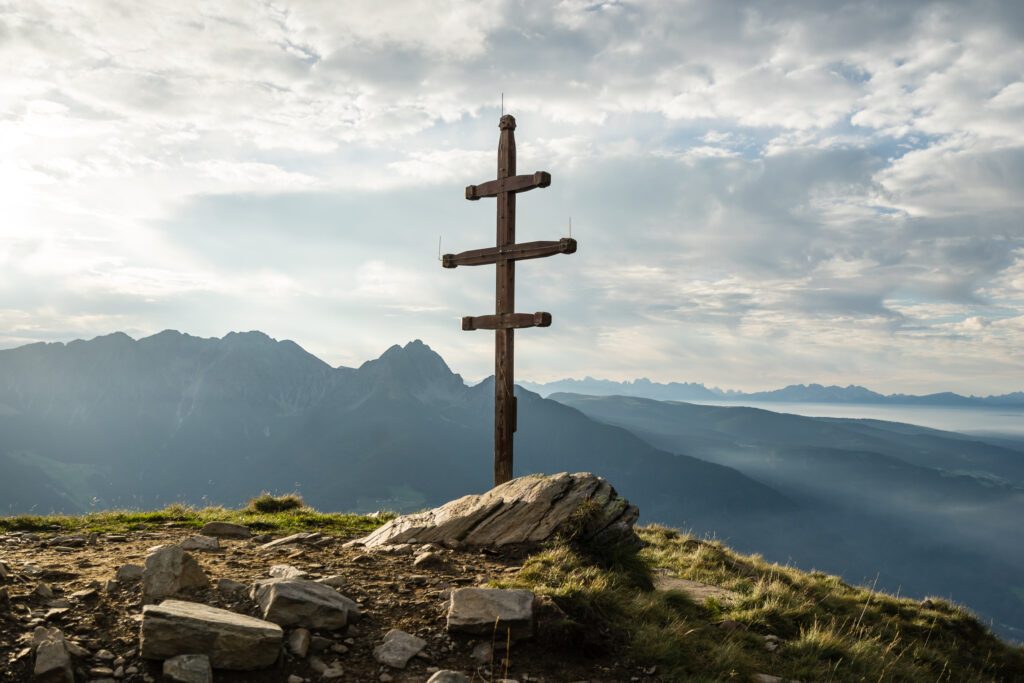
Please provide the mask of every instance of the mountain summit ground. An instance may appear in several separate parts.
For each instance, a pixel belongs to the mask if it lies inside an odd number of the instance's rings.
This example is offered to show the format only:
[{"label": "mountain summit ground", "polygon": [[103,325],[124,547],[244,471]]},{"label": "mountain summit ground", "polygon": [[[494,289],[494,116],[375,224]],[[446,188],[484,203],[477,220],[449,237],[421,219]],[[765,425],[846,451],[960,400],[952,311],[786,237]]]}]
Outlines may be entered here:
[{"label": "mountain summit ground", "polygon": [[[249,586],[279,582],[328,587],[350,600],[360,619],[309,630],[285,625],[282,654],[270,668],[254,671],[215,670],[216,681],[425,681],[441,669],[461,672],[468,680],[567,681],[1011,681],[1024,679],[1024,649],[1003,643],[967,611],[940,599],[911,600],[845,584],[838,577],[779,566],[660,525],[636,529],[642,544],[598,542],[587,530],[588,506],[580,506],[579,519],[533,547],[417,546],[413,541],[370,548],[353,542],[392,519],[389,515],[362,516],[322,513],[295,505],[295,498],[281,511],[173,508],[152,512],[112,512],[73,517],[0,517],[0,647],[1,681],[32,681],[32,636],[54,626],[66,637],[76,680],[164,681],[160,662],[140,657],[144,572],[152,569],[153,546],[184,547],[210,580],[209,585],[182,589],[174,598],[257,618],[267,613],[250,595]],[[534,637],[508,640],[506,632],[450,633],[446,619],[454,593],[472,586],[534,594]],[[229,524],[210,527],[227,536],[214,541],[195,534],[211,521],[240,524],[255,535],[246,539]],[[394,520],[394,529],[410,526]]]}]

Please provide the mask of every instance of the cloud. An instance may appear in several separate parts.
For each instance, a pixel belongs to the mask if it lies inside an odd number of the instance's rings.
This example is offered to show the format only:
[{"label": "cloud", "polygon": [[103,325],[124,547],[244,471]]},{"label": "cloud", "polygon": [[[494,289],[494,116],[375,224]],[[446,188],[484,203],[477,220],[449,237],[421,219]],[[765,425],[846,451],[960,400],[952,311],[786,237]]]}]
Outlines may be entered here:
[{"label": "cloud", "polygon": [[571,215],[579,253],[520,265],[518,302],[523,310],[551,310],[555,327],[520,333],[519,375],[539,379],[587,375],[693,380],[744,389],[802,381],[857,382],[892,391],[958,390],[978,393],[1019,390],[1024,362],[1024,227],[1019,219],[1024,187],[1024,10],[1014,2],[689,3],[678,0],[538,3],[488,2],[218,3],[41,3],[0,4],[0,215],[0,344],[88,336],[121,328],[138,335],[172,326],[205,335],[262,327],[277,337],[292,337],[330,361],[354,364],[405,338],[424,337],[469,378],[490,373],[489,336],[461,333],[457,319],[493,309],[493,273],[484,268],[441,271],[435,253],[487,246],[494,239],[494,203],[463,201],[462,188],[494,173],[500,95],[518,119],[520,171],[550,170],[552,187],[520,196],[518,214],[520,239],[554,239],[566,233]]}]

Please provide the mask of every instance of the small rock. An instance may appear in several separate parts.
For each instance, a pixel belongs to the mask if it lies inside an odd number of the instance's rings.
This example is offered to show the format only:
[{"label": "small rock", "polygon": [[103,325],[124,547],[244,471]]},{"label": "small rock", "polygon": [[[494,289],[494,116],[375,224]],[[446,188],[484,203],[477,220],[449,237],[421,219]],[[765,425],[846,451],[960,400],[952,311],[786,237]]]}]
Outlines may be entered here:
[{"label": "small rock", "polygon": [[311,657],[308,661],[309,666],[315,673],[321,674],[327,670],[328,666],[323,660],[318,657]]},{"label": "small rock", "polygon": [[145,603],[176,595],[187,588],[205,588],[209,586],[209,580],[196,560],[176,544],[156,547],[146,558],[143,576],[143,598]]},{"label": "small rock", "polygon": [[308,576],[307,572],[300,570],[292,565],[280,564],[278,565],[274,565],[270,568],[269,573],[270,577],[275,578],[304,578]]},{"label": "small rock", "polygon": [[65,640],[65,644],[70,654],[75,657],[84,658],[92,656],[90,651],[74,642]]},{"label": "small rock", "polygon": [[71,666],[71,661],[65,642],[63,634],[58,628],[46,629],[41,633],[37,630],[33,635],[33,639],[40,635],[36,648],[36,656],[34,666],[35,679],[41,683],[74,683],[74,677]]},{"label": "small rock", "polygon": [[286,545],[304,543],[316,540],[320,538],[321,534],[315,532],[311,533],[300,532],[285,537],[267,542],[260,546],[260,550],[267,550]]},{"label": "small rock", "polygon": [[243,525],[226,522],[209,522],[203,526],[200,532],[203,536],[208,536],[224,538],[231,538],[246,539],[251,536],[251,531],[249,527]]},{"label": "small rock", "polygon": [[317,582],[335,588],[344,588],[348,583],[344,576],[340,575],[334,575],[318,579]]},{"label": "small rock", "polygon": [[163,675],[166,679],[179,683],[212,683],[212,671],[209,656],[202,654],[186,654],[173,657],[164,661],[163,666]]},{"label": "small rock", "polygon": [[115,659],[115,655],[110,651],[105,649],[101,649],[95,653],[94,657],[102,661],[112,661]]},{"label": "small rock", "polygon": [[119,566],[116,573],[116,581],[127,583],[138,581],[143,578],[144,570],[143,566],[132,564],[127,564]]},{"label": "small rock", "polygon": [[216,583],[216,587],[218,591],[224,594],[233,594],[242,593],[248,590],[249,586],[243,583],[227,578],[219,578]]},{"label": "small rock", "polygon": [[331,647],[335,643],[331,639],[316,635],[313,635],[311,639],[310,648],[312,652],[321,652]]},{"label": "small rock", "polygon": [[103,589],[107,594],[111,594],[116,592],[119,588],[121,584],[116,580],[108,580],[103,584]]},{"label": "small rock", "polygon": [[444,559],[439,553],[427,551],[420,554],[416,557],[413,563],[414,567],[419,567],[435,565],[443,563]]},{"label": "small rock", "polygon": [[97,666],[89,669],[90,676],[97,677],[112,677],[114,672],[112,668],[103,666]]},{"label": "small rock", "polygon": [[300,676],[294,674],[290,674],[287,680],[287,683],[305,683],[305,679]]},{"label": "small rock", "polygon": [[440,670],[435,673],[428,679],[427,683],[470,683],[470,678],[459,672],[451,670]]},{"label": "small rock", "polygon": [[54,593],[52,589],[48,584],[44,582],[40,582],[35,588],[33,592],[36,595],[43,598],[54,598]]},{"label": "small rock", "polygon": [[528,590],[515,589],[460,588],[452,591],[447,618],[447,631],[480,635],[488,635],[494,632],[496,621],[499,635],[504,636],[508,628],[511,632],[511,638],[526,638],[533,635],[534,625],[533,620],[534,594]]},{"label": "small rock", "polygon": [[288,643],[288,648],[291,653],[300,658],[305,658],[309,650],[311,638],[310,632],[304,628],[297,628],[289,634]]},{"label": "small rock", "polygon": [[490,642],[481,642],[474,647],[471,654],[472,659],[482,666],[492,666],[492,647]]},{"label": "small rock", "polygon": [[378,680],[382,683],[390,683],[394,680],[392,676],[385,672],[379,675]]},{"label": "small rock", "polygon": [[202,535],[194,535],[181,542],[180,547],[184,550],[190,550],[212,552],[220,550],[220,546],[219,539],[215,537]]},{"label": "small rock", "polygon": [[87,588],[87,589],[76,591],[69,595],[70,599],[78,601],[87,601],[95,599],[99,597],[98,591],[94,588]]},{"label": "small rock", "polygon": [[391,629],[385,636],[383,642],[373,650],[374,658],[379,662],[391,667],[401,669],[405,667],[410,659],[415,656],[426,647],[426,640],[397,629]]},{"label": "small rock", "polygon": [[331,666],[324,670],[320,677],[325,680],[332,680],[340,678],[344,675],[344,671],[342,667],[335,665],[336,666]]}]

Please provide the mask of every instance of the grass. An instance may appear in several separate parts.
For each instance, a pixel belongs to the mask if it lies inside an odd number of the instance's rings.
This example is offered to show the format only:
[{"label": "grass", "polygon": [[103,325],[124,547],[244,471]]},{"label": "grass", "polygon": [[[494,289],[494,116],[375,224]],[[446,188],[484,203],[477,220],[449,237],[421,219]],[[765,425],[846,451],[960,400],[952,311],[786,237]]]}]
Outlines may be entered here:
[{"label": "grass", "polygon": [[[258,532],[292,532],[316,530],[344,536],[363,535],[375,529],[395,516],[389,513],[371,516],[343,513],[324,513],[305,506],[297,496],[280,497],[299,501],[299,508],[287,503],[277,512],[265,505],[261,511],[256,505],[239,510],[216,507],[196,508],[179,504],[174,504],[157,511],[116,510],[90,513],[78,516],[53,515],[41,516],[28,515],[0,517],[0,532],[13,531],[105,532],[114,533],[165,526],[197,529],[211,521],[228,521],[246,525]],[[262,500],[262,496],[252,500]]]},{"label": "grass", "polygon": [[[560,542],[529,558],[517,574],[494,585],[527,588],[551,597],[571,618],[564,635],[572,649],[598,653],[610,647],[643,666],[657,665],[659,676],[669,680],[745,680],[752,674],[763,673],[805,681],[1024,681],[1024,648],[1003,643],[968,611],[937,597],[925,603],[846,584],[839,577],[770,564],[759,557],[736,554],[717,542],[702,541],[665,527],[651,526],[638,530],[647,545],[629,560],[629,549],[606,549],[602,557],[569,541]],[[680,592],[651,591],[651,575],[657,570],[734,590],[741,596],[733,605],[712,599],[699,605]],[[765,649],[765,635],[776,635],[783,640],[775,652]],[[717,625],[726,620],[742,626],[729,631]]]},{"label": "grass", "polygon": [[264,491],[260,495],[249,500],[246,507],[250,512],[263,513],[275,513],[301,509],[305,507],[304,501],[300,495],[296,493],[292,493],[276,496]]}]

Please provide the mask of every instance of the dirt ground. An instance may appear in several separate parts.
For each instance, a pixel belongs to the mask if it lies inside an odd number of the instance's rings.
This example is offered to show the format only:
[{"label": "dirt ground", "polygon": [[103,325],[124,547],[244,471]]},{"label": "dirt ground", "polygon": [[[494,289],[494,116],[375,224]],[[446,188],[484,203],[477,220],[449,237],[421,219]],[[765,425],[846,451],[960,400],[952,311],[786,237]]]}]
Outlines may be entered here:
[{"label": "dirt ground", "polygon": [[[320,651],[301,659],[283,653],[273,668],[251,672],[214,671],[215,682],[285,683],[292,674],[311,682],[323,680],[313,667],[315,657],[345,672],[337,681],[368,681],[423,682],[437,669],[459,670],[475,681],[500,681],[505,675],[505,642],[497,644],[494,671],[471,656],[482,641],[445,633],[448,591],[458,586],[479,585],[517,570],[523,559],[522,554],[443,550],[441,563],[414,568],[412,554],[388,554],[343,547],[343,538],[325,536],[315,545],[285,545],[262,551],[258,540],[222,540],[219,552],[191,551],[211,580],[211,587],[178,597],[254,616],[260,616],[246,593],[225,594],[216,589],[216,579],[226,578],[247,584],[266,577],[272,564],[290,564],[315,578],[339,575],[345,578],[339,592],[360,603],[365,616],[343,631],[313,631]],[[142,600],[140,582],[108,584],[121,564],[143,564],[148,549],[159,544],[179,543],[196,531],[170,527],[156,530],[96,535],[80,546],[79,539],[53,546],[57,533],[13,533],[0,535],[0,559],[11,572],[5,580],[0,576],[0,682],[32,680],[33,656],[29,650],[32,631],[39,625],[60,627],[69,641],[89,651],[73,658],[77,681],[108,680],[113,669],[127,682],[162,681],[161,662],[144,660],[138,655]],[[507,678],[516,681],[658,681],[657,673],[596,653],[579,654],[551,648],[543,639],[513,643],[508,656]],[[426,639],[428,647],[402,670],[385,668],[374,660],[372,650],[393,627]],[[52,598],[35,591],[41,582],[52,588]],[[11,603],[4,607],[1,592],[6,589]]]}]

